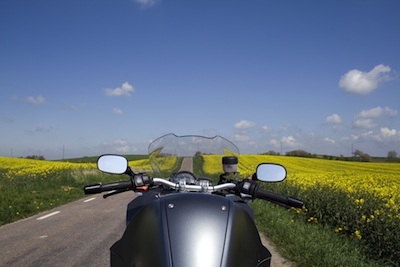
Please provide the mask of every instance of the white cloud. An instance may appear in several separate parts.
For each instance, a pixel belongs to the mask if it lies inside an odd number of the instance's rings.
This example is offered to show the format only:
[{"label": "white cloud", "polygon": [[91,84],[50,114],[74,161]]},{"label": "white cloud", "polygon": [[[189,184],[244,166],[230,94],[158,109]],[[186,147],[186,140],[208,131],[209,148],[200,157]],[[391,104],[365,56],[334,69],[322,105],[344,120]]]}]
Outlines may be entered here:
[{"label": "white cloud", "polygon": [[103,150],[109,151],[111,153],[127,154],[136,152],[137,150],[138,149],[125,140],[121,139],[117,139],[109,143],[104,143],[102,144]]},{"label": "white cloud", "polygon": [[254,127],[256,124],[256,123],[251,121],[241,120],[241,121],[235,124],[234,128],[238,130],[243,130]]},{"label": "white cloud", "polygon": [[29,135],[34,135],[42,133],[47,133],[51,132],[51,128],[46,127],[42,125],[38,125],[33,128],[34,129],[29,129],[25,130],[25,133]]},{"label": "white cloud", "polygon": [[34,97],[32,96],[28,96],[26,100],[30,103],[34,105],[40,105],[46,103],[46,101],[44,97],[40,96]]},{"label": "white cloud", "polygon": [[378,107],[373,108],[368,110],[364,110],[357,114],[357,117],[362,118],[375,118],[379,117],[383,115],[387,115],[393,117],[397,115],[398,111],[387,107],[383,108],[378,106]]},{"label": "white cloud", "polygon": [[123,115],[123,111],[121,109],[117,108],[113,108],[113,113],[117,115]]},{"label": "white cloud", "polygon": [[280,146],[280,142],[279,141],[275,139],[271,139],[270,142],[271,145],[275,147],[279,147]]},{"label": "white cloud", "polygon": [[353,123],[354,126],[358,128],[373,128],[377,126],[377,122],[376,124],[373,119],[369,118],[357,118]]},{"label": "white cloud", "polygon": [[383,108],[378,106],[378,107],[373,108],[368,110],[363,110],[357,114],[356,113],[355,119],[353,123],[354,126],[360,128],[373,128],[378,126],[378,124],[376,120],[381,117],[386,116],[393,117],[397,115],[398,111],[387,107]]},{"label": "white cloud", "polygon": [[336,113],[332,115],[327,117],[325,121],[328,123],[333,124],[340,124],[342,121],[341,117],[337,114]]},{"label": "white cloud", "polygon": [[396,135],[397,134],[397,130],[395,129],[390,129],[386,127],[384,127],[380,129],[380,135],[384,138],[389,138]]},{"label": "white cloud", "polygon": [[372,70],[368,72],[364,72],[356,69],[348,71],[347,73],[342,76],[339,82],[339,87],[345,90],[350,93],[365,95],[370,93],[376,89],[383,83],[389,79],[389,77],[386,73],[391,72],[391,67],[387,66],[381,64],[376,66]]},{"label": "white cloud", "polygon": [[123,154],[132,153],[134,150],[129,146],[120,146],[116,148],[116,151],[119,153]]},{"label": "white cloud", "polygon": [[109,89],[111,88],[105,89],[105,94],[108,96],[124,96],[122,95],[130,96],[131,94],[131,93],[135,92],[135,88],[127,82],[124,82],[120,88]]},{"label": "white cloud", "polygon": [[250,137],[246,135],[236,134],[232,137],[232,141],[237,142],[248,142],[250,139]]},{"label": "white cloud", "polygon": [[67,106],[68,109],[74,111],[79,111],[83,110],[86,106],[85,104],[80,104],[78,105],[73,105]]},{"label": "white cloud", "polygon": [[268,133],[272,130],[267,126],[262,126],[261,128],[261,132],[264,133]]},{"label": "white cloud", "polygon": [[335,144],[335,141],[333,139],[329,138],[324,138],[324,141],[332,144]]},{"label": "white cloud", "polygon": [[286,136],[288,137],[283,137],[281,140],[283,146],[292,147],[294,147],[298,145],[295,138],[292,136]]},{"label": "white cloud", "polygon": [[390,150],[393,146],[395,143],[400,144],[400,133],[399,131],[395,129],[391,129],[386,127],[382,127],[377,131],[375,132],[370,130],[370,131],[359,133],[357,134],[352,136],[355,141],[359,142],[364,145],[367,144],[370,146],[375,146],[375,148],[385,149]]},{"label": "white cloud", "polygon": [[137,3],[143,7],[149,7],[155,5],[156,1],[157,0],[135,0]]}]

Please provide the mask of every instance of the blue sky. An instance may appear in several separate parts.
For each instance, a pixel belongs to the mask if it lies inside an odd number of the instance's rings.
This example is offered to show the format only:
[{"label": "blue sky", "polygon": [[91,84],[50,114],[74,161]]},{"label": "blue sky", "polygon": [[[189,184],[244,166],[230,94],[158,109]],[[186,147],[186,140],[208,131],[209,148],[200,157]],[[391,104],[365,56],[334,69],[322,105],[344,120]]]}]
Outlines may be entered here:
[{"label": "blue sky", "polygon": [[400,153],[400,0],[370,1],[295,1],[231,0],[227,1],[195,0],[78,0],[65,1],[43,0],[2,0],[0,7],[0,155],[18,157],[36,154],[54,159],[74,157],[98,155],[102,153],[146,153],[150,141],[169,132],[179,134],[221,135],[236,143],[242,153],[257,153],[272,150],[279,152],[302,149],[312,153],[350,156],[352,147],[374,156],[386,156],[388,151],[394,150]]}]

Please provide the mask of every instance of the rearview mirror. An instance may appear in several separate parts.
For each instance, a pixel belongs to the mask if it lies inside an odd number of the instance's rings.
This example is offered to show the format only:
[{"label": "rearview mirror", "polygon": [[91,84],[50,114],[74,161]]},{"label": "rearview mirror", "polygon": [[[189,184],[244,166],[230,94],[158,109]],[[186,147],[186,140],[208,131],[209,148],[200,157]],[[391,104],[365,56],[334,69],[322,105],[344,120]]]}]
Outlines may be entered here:
[{"label": "rearview mirror", "polygon": [[262,163],[257,166],[256,172],[257,178],[257,179],[261,181],[268,182],[278,182],[283,181],[286,177],[287,172],[286,171],[285,167],[281,165],[272,163]]},{"label": "rearview mirror", "polygon": [[97,165],[98,169],[104,172],[114,174],[121,174],[125,173],[128,167],[128,162],[126,158],[122,156],[118,155],[103,155],[98,158]]}]

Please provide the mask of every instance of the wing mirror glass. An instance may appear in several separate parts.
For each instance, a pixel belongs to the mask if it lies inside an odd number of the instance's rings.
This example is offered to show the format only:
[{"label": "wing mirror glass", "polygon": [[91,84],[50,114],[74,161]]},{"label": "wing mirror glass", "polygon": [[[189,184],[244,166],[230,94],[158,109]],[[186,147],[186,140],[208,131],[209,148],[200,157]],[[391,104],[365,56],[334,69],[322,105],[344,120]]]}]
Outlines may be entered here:
[{"label": "wing mirror glass", "polygon": [[122,156],[118,155],[104,155],[100,156],[97,162],[97,168],[103,172],[114,174],[121,174],[125,173],[128,167],[128,162],[126,158]]},{"label": "wing mirror glass", "polygon": [[261,181],[268,182],[278,182],[283,181],[286,177],[287,172],[286,171],[285,167],[281,165],[272,163],[263,163],[259,164],[256,170],[257,179]]}]

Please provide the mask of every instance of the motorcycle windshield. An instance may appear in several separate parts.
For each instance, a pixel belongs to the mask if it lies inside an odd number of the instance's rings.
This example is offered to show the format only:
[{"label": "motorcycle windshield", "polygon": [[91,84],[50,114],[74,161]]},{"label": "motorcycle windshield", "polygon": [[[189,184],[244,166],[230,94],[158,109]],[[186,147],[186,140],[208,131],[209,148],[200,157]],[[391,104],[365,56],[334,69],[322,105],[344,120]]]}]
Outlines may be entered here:
[{"label": "motorcycle windshield", "polygon": [[183,170],[192,172],[196,177],[203,176],[203,161],[202,156],[207,155],[211,155],[214,160],[218,160],[222,172],[222,156],[239,156],[239,150],[235,144],[228,140],[220,136],[209,137],[194,135],[177,136],[177,135],[170,133],[155,140],[150,144],[148,150],[150,162],[153,170],[153,174],[157,177],[170,177],[172,174]]}]

